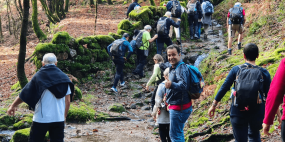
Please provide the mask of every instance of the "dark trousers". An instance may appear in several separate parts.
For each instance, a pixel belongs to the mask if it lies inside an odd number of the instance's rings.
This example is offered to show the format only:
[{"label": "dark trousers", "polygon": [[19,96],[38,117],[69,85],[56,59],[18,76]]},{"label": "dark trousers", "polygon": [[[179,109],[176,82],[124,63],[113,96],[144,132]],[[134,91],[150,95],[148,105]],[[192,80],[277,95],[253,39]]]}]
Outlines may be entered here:
[{"label": "dark trousers", "polygon": [[144,56],[144,50],[142,50],[138,49],[137,52],[138,64],[136,68],[133,72],[134,74],[138,74],[141,78],[142,77],[144,76],[143,71],[143,69],[146,63],[146,60],[147,56]]},{"label": "dark trousers", "polygon": [[159,131],[160,137],[162,142],[171,142],[171,140],[169,134],[169,130],[170,124],[159,124]]},{"label": "dark trousers", "polygon": [[190,36],[193,37],[195,33],[198,37],[198,15],[197,14],[195,15],[188,15],[188,20],[190,31]]},{"label": "dark trousers", "polygon": [[152,111],[155,104],[155,98],[158,87],[159,86],[156,86],[153,93],[151,97],[151,103]]},{"label": "dark trousers", "polygon": [[[157,54],[158,54],[162,55],[162,51],[164,48],[164,42],[167,46],[167,47],[173,44],[170,38],[157,38],[156,40],[157,50]],[[166,62],[168,62],[168,59],[166,55],[165,63]]]},{"label": "dark trousers", "polygon": [[262,125],[264,116],[264,111],[265,107],[264,102],[262,105],[261,103],[259,110],[253,111],[255,112],[239,111],[237,107],[232,106],[231,109],[231,113],[234,113],[234,115],[231,114],[231,118],[230,118],[233,130],[233,132],[235,139],[236,142],[248,142],[246,141],[253,142],[261,142],[260,133],[260,131],[258,130],[262,129]]},{"label": "dark trousers", "polygon": [[50,141],[51,142],[63,142],[64,140],[64,122],[60,122],[46,123],[41,123],[33,122],[31,128],[30,133],[29,142],[43,142],[47,131],[49,131]]},{"label": "dark trousers", "polygon": [[285,120],[283,120],[281,126],[281,134],[282,142],[285,142]]},{"label": "dark trousers", "polygon": [[115,78],[113,86],[115,89],[117,85],[119,80],[122,82],[120,83],[124,82],[124,76],[123,72],[124,64],[124,59],[114,59],[113,61],[116,67],[116,71]]}]

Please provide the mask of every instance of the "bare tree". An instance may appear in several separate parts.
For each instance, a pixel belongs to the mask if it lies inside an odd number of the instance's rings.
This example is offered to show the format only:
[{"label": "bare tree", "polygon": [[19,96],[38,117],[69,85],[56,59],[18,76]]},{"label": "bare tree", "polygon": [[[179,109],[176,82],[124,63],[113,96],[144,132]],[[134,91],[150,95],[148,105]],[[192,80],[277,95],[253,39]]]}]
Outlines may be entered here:
[{"label": "bare tree", "polygon": [[2,28],[1,15],[0,16],[0,41],[2,44],[3,40],[3,35]]},{"label": "bare tree", "polygon": [[95,23],[94,34],[94,36],[96,32],[96,28],[97,18],[97,14],[98,4],[98,0],[96,0],[95,3]]}]

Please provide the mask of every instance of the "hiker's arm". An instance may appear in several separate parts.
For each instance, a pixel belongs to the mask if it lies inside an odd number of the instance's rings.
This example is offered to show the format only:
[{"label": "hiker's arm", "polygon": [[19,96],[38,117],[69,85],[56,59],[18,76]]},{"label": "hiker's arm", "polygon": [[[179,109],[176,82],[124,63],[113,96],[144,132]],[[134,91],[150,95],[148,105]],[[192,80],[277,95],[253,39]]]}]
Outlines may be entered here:
[{"label": "hiker's arm", "polygon": [[157,114],[158,108],[158,107],[162,106],[159,104],[161,104],[164,96],[164,91],[162,90],[164,90],[162,86],[160,85],[159,85],[155,95],[155,103],[152,114],[150,115],[155,116]]},{"label": "hiker's arm", "polygon": [[180,26],[181,20],[182,19],[178,19],[177,23],[173,22],[175,21],[171,19],[168,19],[171,21],[171,25],[172,25],[177,28]]},{"label": "hiker's arm", "polygon": [[23,102],[18,95],[17,97],[7,111],[7,114],[10,116],[14,116],[15,115],[16,107]]},{"label": "hiker's arm", "polygon": [[228,20],[229,22],[229,17],[227,17],[226,26],[227,24],[227,30],[229,26]]},{"label": "hiker's arm", "polygon": [[175,73],[176,78],[178,81],[177,83],[173,81],[171,83],[170,89],[172,89],[178,91],[183,91],[187,90],[187,76],[186,71],[180,70],[182,69],[181,67],[179,71],[178,69]]},{"label": "hiker's arm", "polygon": [[111,43],[108,47],[107,45],[107,51],[110,56],[110,49],[112,45]]},{"label": "hiker's arm", "polygon": [[154,81],[155,83],[155,80],[157,76],[160,69],[159,65],[157,64],[155,64],[154,67],[153,73],[147,84],[147,86],[150,86]]},{"label": "hiker's arm", "polygon": [[154,41],[156,41],[154,40],[158,37],[157,33],[154,37],[148,40],[150,43]]},{"label": "hiker's arm", "polygon": [[197,4],[197,9],[198,15],[198,19],[201,19],[202,17],[202,12],[201,5],[198,1]]},{"label": "hiker's arm", "polygon": [[66,95],[65,98],[65,120],[66,118],[69,110],[70,104],[70,95]]}]

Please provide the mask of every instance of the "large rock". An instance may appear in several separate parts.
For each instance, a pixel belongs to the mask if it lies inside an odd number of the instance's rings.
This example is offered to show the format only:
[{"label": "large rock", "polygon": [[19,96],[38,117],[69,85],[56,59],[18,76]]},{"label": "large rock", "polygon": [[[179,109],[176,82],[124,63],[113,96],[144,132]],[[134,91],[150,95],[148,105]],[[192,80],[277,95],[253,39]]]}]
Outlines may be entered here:
[{"label": "large rock", "polygon": [[[11,141],[9,142],[28,142],[28,140],[30,133],[30,128],[24,128],[26,129],[21,129],[16,131],[12,137]],[[47,142],[48,136],[49,138],[49,134],[48,132],[45,136],[44,142]]]},{"label": "large rock", "polygon": [[114,104],[112,104],[111,107],[110,105],[108,110],[110,111],[117,112],[122,113],[120,112],[125,112],[126,111],[122,104],[116,103]]},{"label": "large rock", "polygon": [[140,109],[145,110],[150,110],[150,107],[148,106],[144,106]]},{"label": "large rock", "polygon": [[72,58],[76,56],[77,54],[76,50],[72,49],[68,49],[70,50],[70,54]]}]

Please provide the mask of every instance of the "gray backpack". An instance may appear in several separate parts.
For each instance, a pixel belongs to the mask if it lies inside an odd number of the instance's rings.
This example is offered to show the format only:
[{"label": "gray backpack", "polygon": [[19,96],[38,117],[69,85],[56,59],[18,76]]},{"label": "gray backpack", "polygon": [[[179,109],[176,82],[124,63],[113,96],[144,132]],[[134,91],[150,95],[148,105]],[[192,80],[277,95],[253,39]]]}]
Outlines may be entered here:
[{"label": "gray backpack", "polygon": [[122,39],[119,39],[115,40],[112,44],[111,49],[110,47],[110,52],[112,56],[120,56],[120,51],[122,51],[122,48],[121,47],[124,41],[127,41]]},{"label": "gray backpack", "polygon": [[169,18],[166,18],[162,20],[162,18],[160,18],[157,23],[157,34],[160,35],[167,35],[168,34],[166,26],[166,20]]},{"label": "gray backpack", "polygon": [[135,48],[139,49],[142,45],[143,47],[142,38],[143,34],[145,31],[144,30],[140,30],[139,34],[135,37],[132,39],[136,41],[135,44]]}]

